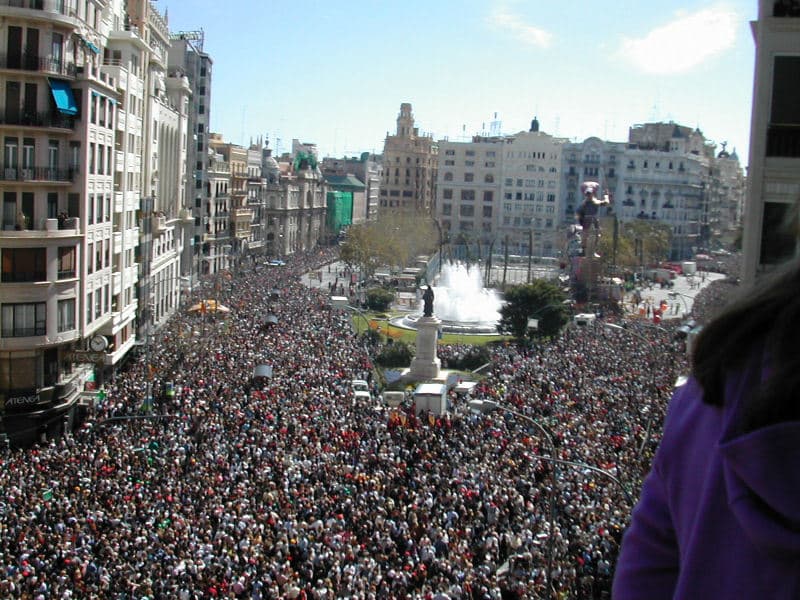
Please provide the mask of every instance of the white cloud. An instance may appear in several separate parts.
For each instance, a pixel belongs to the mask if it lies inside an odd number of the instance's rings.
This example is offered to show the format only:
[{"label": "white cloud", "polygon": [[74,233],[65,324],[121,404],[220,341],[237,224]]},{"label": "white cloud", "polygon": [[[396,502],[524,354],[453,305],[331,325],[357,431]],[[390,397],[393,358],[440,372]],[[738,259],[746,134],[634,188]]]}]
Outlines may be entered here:
[{"label": "white cloud", "polygon": [[621,57],[645,73],[656,74],[674,74],[688,71],[730,48],[734,45],[739,16],[731,9],[721,4],[695,12],[680,14],[670,22],[653,29],[641,38],[624,38],[620,50]]},{"label": "white cloud", "polygon": [[495,27],[509,32],[522,42],[539,47],[544,48],[548,47],[552,40],[552,34],[545,30],[526,23],[520,16],[510,11],[506,6],[498,5],[492,11],[488,18],[488,22]]}]

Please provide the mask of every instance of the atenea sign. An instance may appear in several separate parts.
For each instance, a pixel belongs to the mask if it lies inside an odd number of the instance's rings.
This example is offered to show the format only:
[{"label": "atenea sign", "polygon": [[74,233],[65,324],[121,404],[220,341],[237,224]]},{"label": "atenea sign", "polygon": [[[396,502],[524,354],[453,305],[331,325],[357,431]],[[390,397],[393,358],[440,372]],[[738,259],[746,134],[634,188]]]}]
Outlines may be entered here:
[{"label": "atenea sign", "polygon": [[37,404],[40,400],[39,394],[35,392],[25,394],[16,396],[10,396],[5,399],[5,408],[14,407],[23,407]]}]

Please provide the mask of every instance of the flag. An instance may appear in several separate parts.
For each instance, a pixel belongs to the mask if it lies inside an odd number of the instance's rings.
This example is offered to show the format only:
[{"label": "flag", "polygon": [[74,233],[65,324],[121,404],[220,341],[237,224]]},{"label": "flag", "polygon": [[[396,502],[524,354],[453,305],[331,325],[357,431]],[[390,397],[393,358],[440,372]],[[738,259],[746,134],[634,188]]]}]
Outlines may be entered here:
[{"label": "flag", "polygon": [[53,499],[54,495],[53,488],[48,488],[50,489],[45,490],[42,495],[42,499],[45,501],[49,501]]}]

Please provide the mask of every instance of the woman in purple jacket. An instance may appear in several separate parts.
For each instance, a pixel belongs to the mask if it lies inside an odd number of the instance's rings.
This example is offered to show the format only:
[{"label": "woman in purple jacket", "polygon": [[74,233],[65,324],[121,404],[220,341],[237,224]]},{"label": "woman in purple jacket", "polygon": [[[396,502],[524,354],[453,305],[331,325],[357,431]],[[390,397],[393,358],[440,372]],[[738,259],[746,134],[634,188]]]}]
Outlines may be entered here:
[{"label": "woman in purple jacket", "polygon": [[693,356],[693,376],[675,392],[665,421],[663,437],[624,538],[616,570],[612,597],[618,600],[637,599],[800,599],[800,346],[800,262],[796,262],[711,322],[698,337]]}]

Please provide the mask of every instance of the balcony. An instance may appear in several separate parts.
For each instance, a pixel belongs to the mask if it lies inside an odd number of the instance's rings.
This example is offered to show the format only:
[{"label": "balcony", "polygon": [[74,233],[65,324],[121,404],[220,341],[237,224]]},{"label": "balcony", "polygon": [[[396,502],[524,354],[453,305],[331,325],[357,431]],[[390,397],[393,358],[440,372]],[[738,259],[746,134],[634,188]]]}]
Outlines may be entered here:
[{"label": "balcony", "polygon": [[63,58],[59,58],[51,56],[42,57],[25,53],[15,56],[10,56],[7,54],[0,54],[0,69],[17,70],[54,74],[60,76],[75,77],[77,73],[75,63],[66,63]]},{"label": "balcony", "polygon": [[5,7],[18,8],[51,12],[75,18],[77,15],[75,8],[71,4],[65,0],[0,0],[0,7]]},{"label": "balcony", "polygon": [[153,235],[159,235],[166,231],[167,225],[167,220],[166,216],[159,215],[154,217],[152,223],[153,231]]},{"label": "balcony", "polygon": [[75,126],[75,117],[56,112],[29,112],[21,110],[18,108],[0,107],[0,125],[8,125],[29,127],[52,128],[66,129],[73,130]]},{"label": "balcony", "polygon": [[0,181],[35,182],[57,182],[70,183],[74,182],[77,170],[72,168],[64,168],[64,169],[45,167],[31,167],[29,168],[6,168],[0,169]]}]

